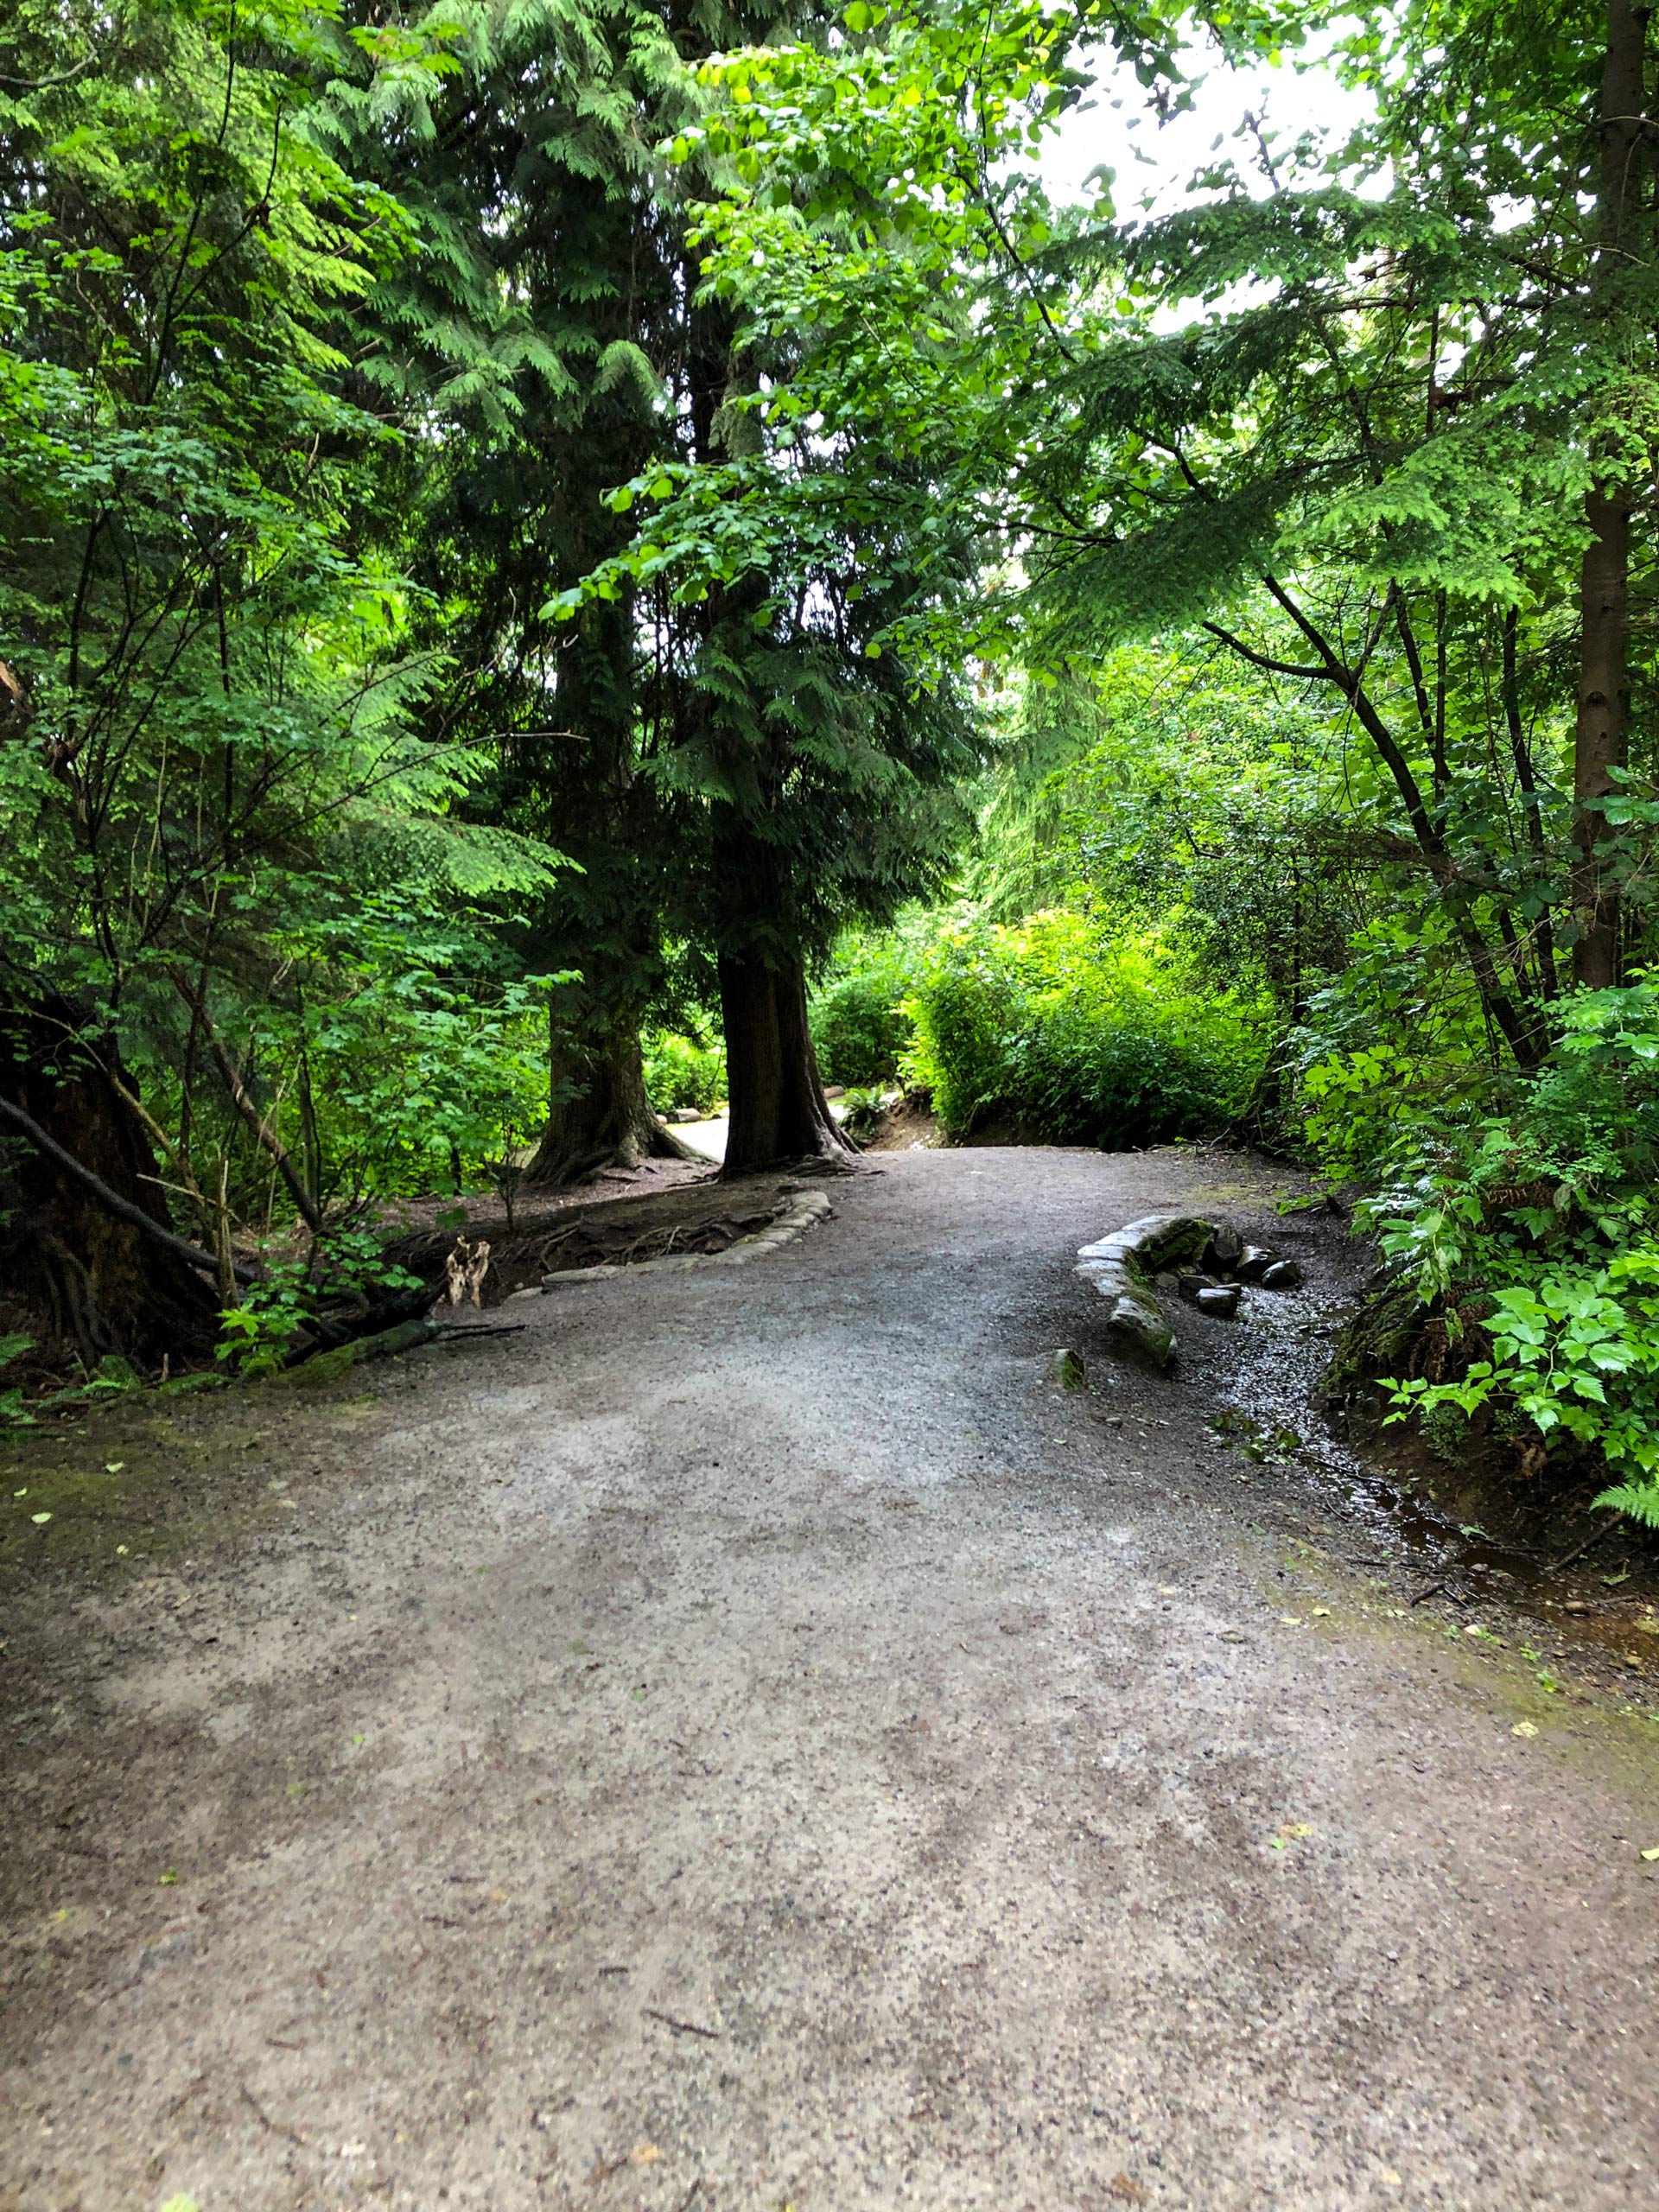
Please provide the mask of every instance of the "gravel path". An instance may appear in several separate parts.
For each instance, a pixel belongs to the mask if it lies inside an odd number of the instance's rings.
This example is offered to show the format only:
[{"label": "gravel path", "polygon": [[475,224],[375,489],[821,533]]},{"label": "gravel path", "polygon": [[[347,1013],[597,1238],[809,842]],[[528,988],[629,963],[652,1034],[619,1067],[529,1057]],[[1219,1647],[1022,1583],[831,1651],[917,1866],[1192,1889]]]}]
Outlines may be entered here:
[{"label": "gravel path", "polygon": [[[926,2212],[1537,2206],[1605,2212],[1659,2205],[1654,1968],[1659,1921],[1659,1739],[1651,1726],[1538,1690],[1513,1659],[1401,1611],[1385,1582],[1286,1541],[1204,1426],[1253,1323],[1192,1322],[1181,1377],[1139,1381],[1111,1369],[1071,1250],[1135,1214],[1198,1198],[1247,1224],[1268,1195],[1264,1171],[1185,1154],[906,1153],[830,1189],[836,1217],[754,1267],[573,1286],[510,1308],[524,1334],[419,1354],[356,1399],[277,1395],[219,1493],[229,1533],[182,1555],[36,1578],[12,1601],[1,2202],[6,2212],[272,2212],[327,2206],[664,2212]],[[1091,1393],[1060,1394],[1045,1356],[1064,1341],[1090,1358]]]}]

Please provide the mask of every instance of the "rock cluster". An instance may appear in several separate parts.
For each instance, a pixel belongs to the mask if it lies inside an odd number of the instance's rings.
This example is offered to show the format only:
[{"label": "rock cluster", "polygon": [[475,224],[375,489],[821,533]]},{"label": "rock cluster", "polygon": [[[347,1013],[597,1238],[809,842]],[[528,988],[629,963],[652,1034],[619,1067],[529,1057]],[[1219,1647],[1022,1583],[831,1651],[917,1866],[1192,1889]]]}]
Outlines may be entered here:
[{"label": "rock cluster", "polygon": [[1156,1298],[1159,1292],[1175,1292],[1215,1318],[1231,1319],[1237,1312],[1243,1284],[1257,1284],[1270,1289],[1293,1289],[1302,1279],[1296,1262],[1281,1257],[1268,1248],[1249,1245],[1230,1226],[1189,1215],[1154,1215],[1127,1224],[1115,1233],[1078,1250],[1077,1271],[1109,1303],[1107,1329],[1141,1357],[1161,1369],[1174,1357],[1175,1338]]}]

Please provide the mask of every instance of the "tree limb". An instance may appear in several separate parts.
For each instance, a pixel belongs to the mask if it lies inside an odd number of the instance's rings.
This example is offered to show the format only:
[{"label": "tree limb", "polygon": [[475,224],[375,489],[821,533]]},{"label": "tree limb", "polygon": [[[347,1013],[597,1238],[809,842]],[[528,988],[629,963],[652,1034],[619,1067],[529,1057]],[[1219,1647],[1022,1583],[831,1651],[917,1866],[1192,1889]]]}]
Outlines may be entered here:
[{"label": "tree limb", "polygon": [[[0,1113],[45,1156],[79,1180],[108,1212],[144,1233],[190,1265],[216,1277],[219,1272],[217,1257],[173,1232],[116,1191],[47,1132],[22,1108],[0,1096]],[[256,1270],[240,1262],[232,1264],[237,1280],[251,1283],[258,1279]]]},{"label": "tree limb", "polygon": [[1247,661],[1266,671],[1303,680],[1329,681],[1330,671],[1325,667],[1287,662],[1262,652],[1249,646],[1235,634],[1211,620],[1204,620],[1200,626],[1205,632],[1215,636]]}]

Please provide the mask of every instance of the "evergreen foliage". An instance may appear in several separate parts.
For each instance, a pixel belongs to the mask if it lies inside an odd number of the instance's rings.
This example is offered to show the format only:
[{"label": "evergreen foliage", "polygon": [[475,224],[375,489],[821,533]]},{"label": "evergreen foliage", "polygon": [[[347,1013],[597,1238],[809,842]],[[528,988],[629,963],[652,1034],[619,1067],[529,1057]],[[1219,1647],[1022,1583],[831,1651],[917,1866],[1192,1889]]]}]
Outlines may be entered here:
[{"label": "evergreen foliage", "polygon": [[[493,1025],[513,1022],[512,964],[481,939],[460,951],[477,902],[535,891],[552,880],[556,858],[543,842],[459,811],[486,765],[462,743],[432,741],[419,726],[447,667],[415,639],[414,593],[364,529],[359,485],[394,431],[353,394],[339,332],[413,245],[397,205],[327,149],[327,80],[310,15],[146,3],[114,18],[25,6],[4,36],[4,173],[0,177],[0,464],[8,527],[0,551],[6,727],[0,798],[11,866],[0,889],[0,941],[13,1059],[50,1077],[54,1056],[88,1058],[115,1081],[208,1246],[221,1249],[232,1219],[269,1219],[274,1175],[313,1219],[365,1172],[354,1136],[326,1125],[367,1080],[361,1047],[393,1012],[364,959],[396,963],[403,1049],[485,1054]],[[440,978],[461,957],[478,982],[464,1002]],[[344,1090],[330,1072],[343,1057],[358,1063]],[[400,1148],[429,1148],[412,1122]]]},{"label": "evergreen foliage", "polygon": [[[1063,0],[678,9],[645,0],[469,0],[440,11],[148,0],[118,13],[20,0],[0,34],[0,1085],[17,1282],[84,1359],[202,1348],[192,1267],[224,1304],[257,1237],[305,1224],[312,1289],[388,1198],[508,1171],[528,1143],[555,1177],[670,1143],[651,1110],[730,1090],[734,1167],[836,1141],[817,1080],[925,1083],[950,1128],[1142,1144],[1247,1116],[1359,1185],[1423,1326],[1400,1403],[1512,1425],[1525,1452],[1599,1452],[1641,1512],[1659,1466],[1645,1358],[1655,1172],[1649,1146],[1658,380],[1649,21],[1624,0],[1545,11],[1415,0],[1362,21],[1268,0],[1199,10]],[[1348,143],[1247,137],[1168,213],[1049,203],[1033,160],[1105,74],[1164,114],[1191,102],[1197,71],[1243,56],[1288,64],[1315,32],[1369,111]],[[70,1139],[126,1216],[56,1167],[27,1128]]]}]

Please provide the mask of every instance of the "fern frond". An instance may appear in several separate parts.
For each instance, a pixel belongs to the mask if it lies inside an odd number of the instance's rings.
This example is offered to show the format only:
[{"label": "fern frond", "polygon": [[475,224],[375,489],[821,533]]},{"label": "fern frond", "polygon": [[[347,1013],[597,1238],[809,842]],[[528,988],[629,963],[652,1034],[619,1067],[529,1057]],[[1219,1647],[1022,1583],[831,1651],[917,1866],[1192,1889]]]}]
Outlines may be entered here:
[{"label": "fern frond", "polygon": [[1599,1494],[1593,1502],[1595,1510],[1608,1510],[1621,1512],[1648,1528],[1659,1530],[1659,1479],[1650,1478],[1619,1484]]}]

